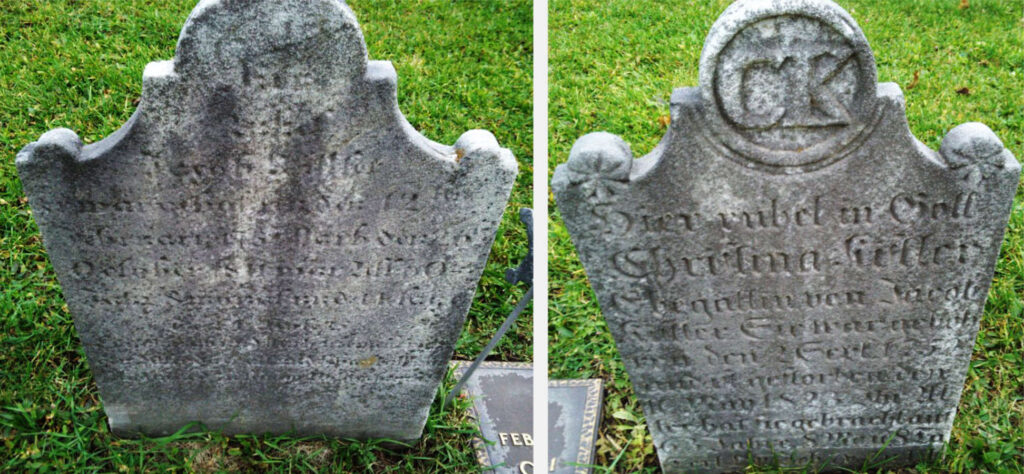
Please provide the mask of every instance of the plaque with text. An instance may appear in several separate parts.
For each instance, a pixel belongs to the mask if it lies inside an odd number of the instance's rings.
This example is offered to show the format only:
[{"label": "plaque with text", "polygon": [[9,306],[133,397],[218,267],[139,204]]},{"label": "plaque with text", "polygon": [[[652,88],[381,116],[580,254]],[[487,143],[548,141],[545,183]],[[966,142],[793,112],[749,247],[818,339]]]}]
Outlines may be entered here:
[{"label": "plaque with text", "polygon": [[[473,414],[479,423],[482,437],[474,438],[474,446],[479,462],[485,469],[504,474],[542,474],[546,472],[560,474],[585,474],[592,471],[595,444],[600,421],[602,397],[602,381],[598,379],[549,381],[549,464],[543,469],[536,469],[533,463],[532,408],[532,365],[527,363],[484,362],[465,384],[464,394],[473,399]],[[459,378],[469,363],[459,361],[454,374]]]}]

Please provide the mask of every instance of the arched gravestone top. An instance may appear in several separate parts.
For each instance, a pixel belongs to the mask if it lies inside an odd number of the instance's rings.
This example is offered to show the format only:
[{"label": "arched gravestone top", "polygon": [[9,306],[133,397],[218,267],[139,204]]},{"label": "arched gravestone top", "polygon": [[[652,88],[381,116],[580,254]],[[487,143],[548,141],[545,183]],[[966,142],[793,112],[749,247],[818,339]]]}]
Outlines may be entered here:
[{"label": "arched gravestone top", "polygon": [[699,87],[678,89],[672,94],[670,127],[653,152],[636,160],[624,140],[605,132],[588,134],[574,143],[567,162],[556,169],[551,187],[643,409],[665,472],[730,472],[743,470],[748,462],[857,468],[889,458],[888,466],[909,465],[940,453],[949,435],[1020,172],[1020,165],[989,128],[979,123],[962,124],[946,134],[939,152],[929,150],[910,133],[901,92],[896,84],[876,84],[875,61],[859,27],[843,9],[826,0],[740,0],[731,5],[713,26],[702,53]]},{"label": "arched gravestone top", "polygon": [[856,146],[877,122],[876,79],[874,58],[865,38],[850,15],[834,4],[809,0],[753,4],[734,4],[719,17],[707,38],[700,62],[700,89],[711,119],[716,122],[718,142],[745,163],[773,173],[792,173],[820,168],[842,158],[844,149]]},{"label": "arched gravestone top", "polygon": [[203,0],[194,9],[181,33],[173,63],[175,70],[184,75],[199,78],[220,78],[232,83],[249,81],[252,73],[260,70],[284,73],[297,67],[301,70],[315,66],[323,80],[354,81],[366,74],[367,51],[357,20],[348,6],[338,0],[290,1],[276,3],[239,0]]},{"label": "arched gravestone top", "polygon": [[182,30],[174,60],[150,63],[144,71],[142,98],[136,113],[118,132],[86,147],[70,129],[51,130],[17,155],[17,167],[77,327],[114,433],[167,435],[194,421],[228,433],[287,433],[417,439],[460,332],[518,169],[513,155],[484,130],[466,132],[453,147],[429,141],[410,126],[397,107],[395,71],[389,62],[369,60],[356,18],[345,3],[335,0],[202,0]]}]

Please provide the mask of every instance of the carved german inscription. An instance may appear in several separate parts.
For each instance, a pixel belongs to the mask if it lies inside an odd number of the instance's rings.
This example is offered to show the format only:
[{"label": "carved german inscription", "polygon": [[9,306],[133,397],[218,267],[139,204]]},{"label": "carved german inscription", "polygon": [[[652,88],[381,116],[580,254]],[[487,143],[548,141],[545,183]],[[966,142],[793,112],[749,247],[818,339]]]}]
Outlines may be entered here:
[{"label": "carved german inscription", "polygon": [[875,84],[874,58],[853,18],[826,0],[740,1],[726,9],[709,34],[701,59],[701,86],[673,92],[671,130],[655,152],[635,160],[627,145],[616,136],[597,132],[577,140],[567,163],[557,168],[551,187],[643,407],[663,468],[668,472],[728,472],[741,470],[750,462],[816,463],[857,469],[883,449],[894,467],[937,455],[948,438],[1021,167],[986,126],[968,123],[950,131],[938,153],[923,148],[907,128],[901,93],[894,84]]},{"label": "carved german inscription", "polygon": [[417,439],[460,331],[516,173],[516,160],[486,131],[467,132],[453,147],[431,142],[410,128],[397,109],[395,72],[388,62],[369,61],[358,24],[346,4],[334,0],[238,2],[203,0],[183,29],[174,60],[148,65],[139,110],[121,130],[101,142],[83,147],[76,134],[63,128],[49,132],[18,154],[17,165],[100,389],[112,430],[119,434],[167,435],[194,421],[228,433],[287,433]]}]

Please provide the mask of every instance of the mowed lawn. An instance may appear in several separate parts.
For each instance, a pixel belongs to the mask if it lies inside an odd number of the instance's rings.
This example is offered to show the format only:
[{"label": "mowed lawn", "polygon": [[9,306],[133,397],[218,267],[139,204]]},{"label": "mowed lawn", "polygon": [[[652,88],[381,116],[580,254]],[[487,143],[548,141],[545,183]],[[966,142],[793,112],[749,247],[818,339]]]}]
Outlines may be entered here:
[{"label": "mowed lawn", "polygon": [[[649,152],[665,133],[671,89],[698,84],[698,63],[705,35],[729,1],[636,0],[619,2],[593,0],[552,0],[550,11],[550,171],[566,160],[573,141],[586,133],[605,130],[623,136],[638,157]],[[899,83],[905,94],[910,128],[926,145],[936,150],[946,132],[961,123],[980,120],[992,128],[1019,160],[1024,159],[1024,4],[1019,0],[839,0],[861,26],[876,55],[879,81]],[[943,460],[917,467],[920,472],[1021,472],[1024,468],[1024,222],[1024,193],[1018,193],[947,452]],[[640,408],[565,227],[555,212],[550,221],[550,376],[557,378],[602,377],[607,385],[603,422],[596,463],[614,472],[655,471],[656,455]]]},{"label": "mowed lawn", "polygon": [[[318,438],[223,436],[208,432],[156,440],[121,440],[109,434],[99,397],[67,308],[15,172],[15,152],[53,127],[69,127],[90,144],[116,131],[132,114],[141,91],[141,75],[146,62],[172,58],[179,31],[196,0],[3,0],[0,9],[0,290],[0,471],[107,472],[223,471],[450,472],[478,472],[470,444],[475,428],[465,414],[465,401],[455,410],[441,411],[436,401],[422,440],[407,449],[378,442],[352,442]],[[526,288],[511,289],[504,279],[504,269],[518,263],[526,253],[526,237],[518,218],[518,208],[530,206],[532,123],[531,3],[527,0],[456,2],[421,0],[394,2],[351,0],[351,5],[363,28],[371,59],[392,60],[399,75],[399,105],[413,126],[433,140],[451,144],[467,129],[490,129],[518,158],[521,171],[455,355],[468,360],[478,353]],[[525,315],[494,352],[494,360],[526,361],[532,358],[530,317]]]}]

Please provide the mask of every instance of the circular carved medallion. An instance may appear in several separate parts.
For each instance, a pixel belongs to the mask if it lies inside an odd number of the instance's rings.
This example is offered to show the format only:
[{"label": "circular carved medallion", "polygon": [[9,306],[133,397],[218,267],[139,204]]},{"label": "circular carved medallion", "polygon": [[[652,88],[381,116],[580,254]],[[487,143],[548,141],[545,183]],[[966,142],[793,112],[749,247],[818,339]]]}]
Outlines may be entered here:
[{"label": "circular carved medallion", "polygon": [[714,123],[713,139],[730,151],[727,155],[748,165],[776,173],[796,173],[821,168],[842,158],[868,129],[875,111],[876,78],[873,56],[859,28],[845,12],[829,3],[806,0],[798,2],[776,2],[761,10],[747,8],[731,14],[728,9],[711,30],[701,59],[701,89]]}]

